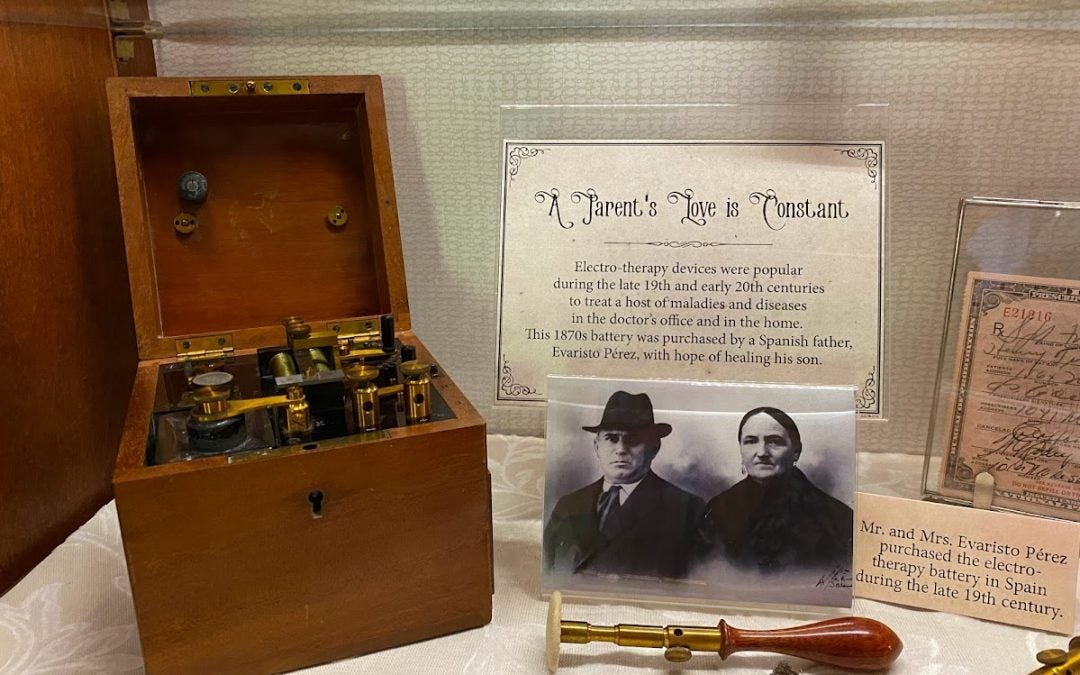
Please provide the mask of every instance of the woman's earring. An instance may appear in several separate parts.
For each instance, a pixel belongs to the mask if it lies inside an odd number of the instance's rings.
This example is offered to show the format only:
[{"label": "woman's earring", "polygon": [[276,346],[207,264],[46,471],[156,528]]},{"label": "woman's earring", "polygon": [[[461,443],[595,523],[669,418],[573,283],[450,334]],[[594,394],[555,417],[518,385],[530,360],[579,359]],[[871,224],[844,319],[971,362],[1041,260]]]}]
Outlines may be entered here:
[{"label": "woman's earring", "polygon": [[741,475],[745,475],[746,474],[746,470],[745,466],[740,466],[740,473]]}]

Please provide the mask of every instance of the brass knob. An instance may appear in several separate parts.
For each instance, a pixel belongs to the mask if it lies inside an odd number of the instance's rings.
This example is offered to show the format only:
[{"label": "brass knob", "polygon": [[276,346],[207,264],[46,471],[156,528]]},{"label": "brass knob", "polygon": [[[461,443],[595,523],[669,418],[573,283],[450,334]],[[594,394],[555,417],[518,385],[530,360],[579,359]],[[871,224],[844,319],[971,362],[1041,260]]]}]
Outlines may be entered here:
[{"label": "brass knob", "polygon": [[1050,649],[1046,650],[1042,650],[1036,654],[1036,660],[1045,665],[1060,665],[1066,662],[1068,655],[1066,651],[1059,649]]},{"label": "brass knob", "polygon": [[308,338],[311,332],[311,325],[304,323],[291,323],[286,326],[287,337],[292,340]]},{"label": "brass knob", "polygon": [[692,653],[688,647],[682,646],[674,646],[666,648],[664,656],[668,661],[676,663],[682,663],[690,660]]},{"label": "brass knob", "polygon": [[205,176],[199,172],[195,171],[187,171],[183,173],[178,181],[178,190],[180,198],[185,201],[198,204],[205,202],[208,194],[208,182]]},{"label": "brass knob", "polygon": [[234,378],[230,373],[222,371],[209,371],[195,375],[191,381],[192,385],[199,387],[205,387],[215,392],[224,393],[228,393],[231,389]]},{"label": "brass knob", "polygon": [[191,383],[195,388],[193,395],[196,407],[192,415],[197,419],[206,419],[218,414],[223,413],[228,409],[228,400],[232,391],[233,376],[227,372],[217,371],[211,371],[196,375],[191,379]]},{"label": "brass knob", "polygon": [[355,364],[345,368],[344,373],[348,381],[354,383],[365,383],[374,381],[379,376],[379,369],[372,366],[361,364]]},{"label": "brass knob", "polygon": [[400,369],[402,374],[407,377],[420,376],[429,374],[431,369],[430,364],[416,360],[412,360],[410,361],[406,361],[400,364]]},{"label": "brass knob", "polygon": [[291,330],[296,326],[304,324],[302,317],[298,316],[290,316],[281,321],[284,327],[287,335],[291,335]]}]

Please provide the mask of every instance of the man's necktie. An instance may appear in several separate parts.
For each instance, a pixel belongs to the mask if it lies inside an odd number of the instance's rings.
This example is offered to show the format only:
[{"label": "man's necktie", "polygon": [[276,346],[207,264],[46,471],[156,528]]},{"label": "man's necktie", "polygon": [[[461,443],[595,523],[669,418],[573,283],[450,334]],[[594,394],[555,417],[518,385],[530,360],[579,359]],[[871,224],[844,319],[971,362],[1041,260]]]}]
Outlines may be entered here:
[{"label": "man's necktie", "polygon": [[620,502],[621,488],[617,485],[612,485],[608,490],[601,495],[598,503],[599,529],[606,537],[611,538],[619,531],[619,515],[621,506]]}]

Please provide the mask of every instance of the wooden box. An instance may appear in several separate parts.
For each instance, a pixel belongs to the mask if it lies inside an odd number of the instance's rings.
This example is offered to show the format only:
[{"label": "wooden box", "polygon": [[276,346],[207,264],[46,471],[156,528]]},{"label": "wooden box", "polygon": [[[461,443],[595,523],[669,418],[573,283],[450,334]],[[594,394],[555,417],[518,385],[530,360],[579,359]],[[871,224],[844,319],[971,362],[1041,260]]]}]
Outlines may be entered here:
[{"label": "wooden box", "polygon": [[[219,361],[250,362],[262,348],[285,343],[284,317],[299,315],[316,331],[326,331],[346,320],[390,313],[399,343],[414,346],[419,361],[435,362],[411,329],[381,86],[378,76],[262,80],[112,79],[107,87],[134,316],[140,357],[114,474],[115,494],[145,661],[149,672],[276,672],[317,664],[489,623],[493,588],[490,495],[484,422],[444,371],[432,376],[432,421],[250,452],[202,455],[182,461],[162,461],[160,404],[171,396],[163,373],[220,345]],[[209,194],[200,205],[181,199],[177,180],[189,169],[205,174]],[[179,213],[196,215],[197,229],[184,235],[174,225]],[[343,227],[331,223],[339,206],[348,216]],[[101,381],[102,396],[115,394]]]}]

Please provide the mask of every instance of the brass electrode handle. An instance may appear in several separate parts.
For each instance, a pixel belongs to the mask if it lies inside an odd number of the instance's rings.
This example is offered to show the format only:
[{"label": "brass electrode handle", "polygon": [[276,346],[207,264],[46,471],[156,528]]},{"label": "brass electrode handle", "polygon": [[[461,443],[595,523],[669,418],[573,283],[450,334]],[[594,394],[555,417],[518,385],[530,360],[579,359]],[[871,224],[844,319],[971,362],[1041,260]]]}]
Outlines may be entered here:
[{"label": "brass electrode handle", "polygon": [[554,673],[558,666],[559,643],[581,644],[594,641],[610,642],[622,646],[664,648],[668,661],[681,662],[689,660],[694,650],[718,653],[723,660],[733,653],[741,651],[773,652],[798,657],[855,671],[882,671],[897,659],[902,650],[902,642],[892,630],[878,621],[860,617],[844,617],[791,628],[772,630],[744,630],[732,627],[722,620],[716,628],[689,626],[657,626],[626,624],[603,626],[581,622],[561,620],[561,594],[553,592],[549,609],[547,657],[549,670]]}]

